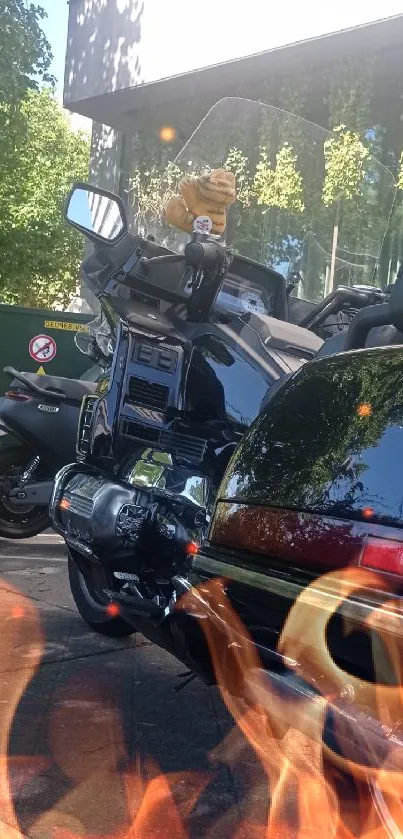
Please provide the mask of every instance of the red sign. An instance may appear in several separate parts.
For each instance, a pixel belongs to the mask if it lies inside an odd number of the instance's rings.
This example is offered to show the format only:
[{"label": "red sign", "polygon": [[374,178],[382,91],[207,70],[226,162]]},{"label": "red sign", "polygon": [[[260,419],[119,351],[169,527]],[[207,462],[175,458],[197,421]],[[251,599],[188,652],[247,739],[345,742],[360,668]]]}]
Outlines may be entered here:
[{"label": "red sign", "polygon": [[57,352],[57,346],[55,341],[52,337],[42,334],[32,338],[29,344],[29,351],[30,355],[35,361],[43,363],[52,361],[55,357]]}]

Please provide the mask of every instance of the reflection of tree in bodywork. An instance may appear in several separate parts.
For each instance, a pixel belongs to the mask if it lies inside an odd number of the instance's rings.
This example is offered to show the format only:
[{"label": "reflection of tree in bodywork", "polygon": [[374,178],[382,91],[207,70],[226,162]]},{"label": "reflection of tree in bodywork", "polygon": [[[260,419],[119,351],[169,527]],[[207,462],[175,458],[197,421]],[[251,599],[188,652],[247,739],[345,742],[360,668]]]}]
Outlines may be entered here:
[{"label": "reflection of tree in bodywork", "polygon": [[[401,349],[373,351],[348,357],[336,357],[304,368],[276,394],[266,413],[258,419],[234,456],[224,487],[229,496],[286,506],[310,509],[319,508],[337,515],[358,512],[367,504],[377,506],[377,515],[382,515],[383,499],[375,493],[370,498],[371,484],[366,482],[368,465],[382,439],[383,445],[389,433],[403,433],[403,386],[401,378]],[[372,407],[369,412],[358,410],[364,404]]]},{"label": "reflection of tree in bodywork", "polygon": [[165,200],[177,192],[181,173],[196,175],[211,168],[226,167],[236,176],[238,201],[229,209],[226,241],[237,252],[287,273],[289,267],[304,274],[303,293],[309,300],[322,299],[329,275],[338,282],[372,281],[376,259],[381,247],[394,195],[392,174],[371,157],[368,148],[356,133],[340,127],[333,136],[326,130],[304,119],[277,108],[241,98],[226,98],[213,106],[176,159],[174,164],[161,160],[160,168],[152,163],[142,174],[139,168],[132,176],[132,188],[136,206],[135,211],[139,225],[145,220],[144,231],[153,233],[157,239],[175,250],[182,250],[185,240],[161,221]]}]

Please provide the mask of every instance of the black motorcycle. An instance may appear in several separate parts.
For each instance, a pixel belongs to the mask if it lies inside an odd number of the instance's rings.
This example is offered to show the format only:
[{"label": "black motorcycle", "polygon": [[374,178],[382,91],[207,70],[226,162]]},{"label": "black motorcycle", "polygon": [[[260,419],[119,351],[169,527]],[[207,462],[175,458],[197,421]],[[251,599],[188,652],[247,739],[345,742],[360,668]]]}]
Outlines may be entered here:
[{"label": "black motorcycle", "polygon": [[[173,232],[161,226],[160,237],[165,245],[128,233],[125,207],[119,198],[87,184],[76,184],[69,198],[65,215],[70,223],[87,235],[95,249],[82,268],[118,338],[107,389],[84,397],[78,432],[78,462],[65,466],[56,477],[50,509],[53,527],[64,537],[68,547],[71,591],[82,617],[100,633],[123,636],[138,629],[204,676],[209,670],[206,651],[194,616],[176,605],[179,597],[189,589],[189,573],[195,553],[206,538],[223,474],[239,442],[257,416],[271,388],[314,358],[324,344],[321,338],[295,321],[312,318],[316,325],[332,311],[346,307],[346,289],[334,293],[329,287],[329,270],[346,278],[354,263],[348,261],[347,244],[356,255],[365,240],[363,208],[368,199],[362,191],[357,199],[360,243],[352,241],[352,207],[348,213],[349,235],[344,239],[339,215],[340,263],[334,249],[334,217],[324,212],[318,219],[315,207],[278,212],[270,229],[264,206],[236,206],[228,225],[229,244],[216,237],[194,230],[189,242],[174,240]],[[323,143],[329,134],[301,120],[268,107],[243,100],[225,100],[214,107],[177,161],[178,167],[199,173],[208,165],[223,165],[235,140],[235,129],[220,140],[220,127],[246,124],[257,143],[275,118],[277,143],[293,129],[294,143],[301,142],[301,166],[306,155],[306,195],[312,195],[324,173]],[[326,277],[330,295],[316,307],[296,297],[288,297],[285,277],[268,263],[280,267],[293,247],[304,261],[304,275],[313,285]],[[372,165],[383,182],[383,194],[392,202],[395,188],[388,172],[373,161]],[[348,290],[349,302],[367,300],[366,290]],[[374,252],[374,244],[360,271],[365,278]],[[376,224],[371,216],[367,222],[373,238]],[[235,252],[243,244],[248,250],[248,257]],[[252,249],[251,215],[255,220]]]},{"label": "black motorcycle", "polygon": [[5,372],[11,377],[11,383],[0,403],[0,508],[0,537],[15,539],[29,538],[45,530],[49,525],[49,515],[48,511],[55,475],[61,466],[75,458],[77,430],[82,400],[84,396],[95,392],[98,381],[105,379],[113,348],[109,331],[105,329],[104,320],[98,317],[90,324],[89,333],[77,333],[75,340],[76,346],[94,362],[79,380],[17,371],[12,367],[6,367]]}]

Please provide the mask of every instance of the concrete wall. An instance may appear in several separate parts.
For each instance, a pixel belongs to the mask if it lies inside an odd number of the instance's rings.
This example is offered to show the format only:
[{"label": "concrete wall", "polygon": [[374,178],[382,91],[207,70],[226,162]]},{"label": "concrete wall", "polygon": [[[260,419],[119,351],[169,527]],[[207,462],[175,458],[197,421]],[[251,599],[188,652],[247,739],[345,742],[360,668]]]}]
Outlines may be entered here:
[{"label": "concrete wall", "polygon": [[65,77],[64,101],[67,107],[76,102],[133,86],[142,81],[138,60],[141,28],[141,19],[144,7],[143,0],[71,0],[70,7]]},{"label": "concrete wall", "polygon": [[96,185],[114,192],[119,192],[121,169],[121,158],[122,134],[107,126],[97,123],[93,123],[91,154],[90,175],[90,180]]},{"label": "concrete wall", "polygon": [[261,0],[247,0],[237,6],[232,0],[221,0],[213,6],[187,0],[70,0],[70,11],[65,86],[65,103],[67,107],[84,100],[167,78],[237,58],[375,20],[379,18],[401,13],[401,0],[384,0],[382,6],[370,0],[341,0],[337,3],[325,5],[318,10],[317,0],[289,0],[284,10]]}]

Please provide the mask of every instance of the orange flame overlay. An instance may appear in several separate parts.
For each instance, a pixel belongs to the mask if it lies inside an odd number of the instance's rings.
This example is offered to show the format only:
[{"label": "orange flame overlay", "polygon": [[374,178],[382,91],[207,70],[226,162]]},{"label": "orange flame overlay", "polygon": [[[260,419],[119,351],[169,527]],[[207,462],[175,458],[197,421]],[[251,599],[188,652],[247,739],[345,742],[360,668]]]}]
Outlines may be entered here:
[{"label": "orange flame overlay", "polygon": [[[216,579],[192,591],[178,604],[198,617],[207,640],[221,695],[237,726],[211,757],[233,766],[241,761],[246,739],[263,767],[265,782],[250,795],[241,821],[228,811],[206,833],[207,839],[227,836],[230,824],[232,839],[396,839],[403,834],[403,758],[402,717],[402,608],[386,578],[359,567],[324,576],[307,587],[290,611],[277,646],[289,665],[286,673],[267,675],[243,624],[227,600],[225,582]],[[121,772],[126,750],[120,715],[112,694],[100,684],[76,680],[57,695],[48,725],[54,760],[70,783],[69,793],[49,812],[42,814],[29,832],[35,838],[74,839],[100,835],[113,839],[189,839],[189,817],[211,778],[190,772],[162,775],[152,761]],[[0,720],[1,755],[0,768],[0,839],[24,839],[14,810],[9,778],[15,758],[8,756],[10,733],[18,703],[40,664],[44,644],[39,619],[33,604],[11,587],[2,583],[0,609],[2,622],[0,702],[2,709]],[[346,673],[333,660],[327,645],[327,624],[336,611],[345,607],[345,627],[348,632],[350,595],[365,589],[373,593],[374,609],[363,607],[359,619],[382,641],[394,671],[395,685],[382,683],[383,656],[374,645],[374,663],[380,679],[373,684]],[[334,738],[338,751],[324,741],[325,722],[331,712]],[[256,796],[267,803],[267,820],[256,819]],[[25,771],[37,772],[44,767],[41,761],[22,759]],[[95,819],[100,826],[96,834],[89,830]]]}]

